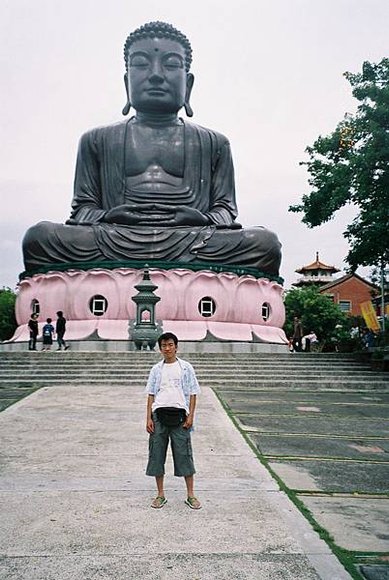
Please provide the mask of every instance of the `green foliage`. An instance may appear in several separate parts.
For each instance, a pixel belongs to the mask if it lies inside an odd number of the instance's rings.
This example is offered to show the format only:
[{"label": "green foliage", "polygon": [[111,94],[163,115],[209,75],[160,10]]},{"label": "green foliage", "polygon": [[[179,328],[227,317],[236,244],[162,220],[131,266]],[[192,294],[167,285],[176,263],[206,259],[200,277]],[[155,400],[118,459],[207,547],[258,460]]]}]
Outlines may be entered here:
[{"label": "green foliage", "polygon": [[291,337],[293,333],[293,320],[294,316],[300,316],[304,334],[308,334],[311,330],[315,332],[319,340],[323,343],[330,343],[334,340],[338,341],[341,330],[340,325],[349,338],[347,330],[349,327],[349,322],[346,315],[339,308],[328,296],[319,293],[318,288],[313,285],[305,288],[296,288],[287,292],[285,296],[286,320],[284,327],[287,336]]},{"label": "green foliage", "polygon": [[387,322],[385,329],[385,333],[381,331],[377,338],[377,346],[383,348],[388,348],[389,346],[389,327]]},{"label": "green foliage", "polygon": [[354,74],[348,72],[344,75],[351,85],[353,96],[360,102],[355,115],[346,114],[333,133],[327,137],[319,136],[313,145],[305,149],[310,159],[300,164],[306,166],[310,177],[308,181],[312,189],[311,193],[302,197],[302,203],[290,207],[288,211],[304,213],[302,221],[310,227],[318,226],[332,219],[335,212],[347,204],[354,204],[359,211],[356,217],[343,234],[351,245],[346,259],[352,271],[356,270],[358,266],[376,266],[388,263],[389,257],[389,58],[384,58],[377,65],[367,62],[363,64],[362,73]]},{"label": "green foliage", "polygon": [[15,316],[15,306],[16,294],[9,288],[3,287],[0,291],[0,341],[6,340],[12,337],[17,327],[17,324]]}]

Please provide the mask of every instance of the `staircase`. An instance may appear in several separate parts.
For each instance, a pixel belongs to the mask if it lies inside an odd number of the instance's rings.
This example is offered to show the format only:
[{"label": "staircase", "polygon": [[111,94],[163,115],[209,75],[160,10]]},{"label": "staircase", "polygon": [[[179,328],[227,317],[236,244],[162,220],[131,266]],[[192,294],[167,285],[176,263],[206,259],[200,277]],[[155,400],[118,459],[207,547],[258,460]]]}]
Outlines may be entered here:
[{"label": "staircase", "polygon": [[[258,390],[279,389],[340,389],[344,390],[383,389],[389,385],[389,377],[387,373],[373,372],[368,365],[356,361],[351,355],[307,353],[281,354],[267,354],[261,353],[241,354],[185,353],[184,358],[193,364],[200,384],[208,387]],[[33,388],[58,385],[86,385],[145,386],[151,366],[160,359],[160,354],[151,352],[52,352],[0,352],[0,388]]]}]

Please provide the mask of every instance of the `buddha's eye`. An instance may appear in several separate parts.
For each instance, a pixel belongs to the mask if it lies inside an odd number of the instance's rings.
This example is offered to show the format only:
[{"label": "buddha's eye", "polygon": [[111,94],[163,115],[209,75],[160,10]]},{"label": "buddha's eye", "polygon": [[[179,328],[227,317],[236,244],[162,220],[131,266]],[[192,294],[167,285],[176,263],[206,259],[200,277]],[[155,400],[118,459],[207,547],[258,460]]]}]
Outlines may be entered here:
[{"label": "buddha's eye", "polygon": [[133,55],[130,59],[130,66],[133,67],[140,67],[140,68],[149,66],[149,60],[146,56],[142,55]]},{"label": "buddha's eye", "polygon": [[164,61],[164,66],[169,69],[172,69],[183,68],[183,60],[177,55],[169,55]]}]

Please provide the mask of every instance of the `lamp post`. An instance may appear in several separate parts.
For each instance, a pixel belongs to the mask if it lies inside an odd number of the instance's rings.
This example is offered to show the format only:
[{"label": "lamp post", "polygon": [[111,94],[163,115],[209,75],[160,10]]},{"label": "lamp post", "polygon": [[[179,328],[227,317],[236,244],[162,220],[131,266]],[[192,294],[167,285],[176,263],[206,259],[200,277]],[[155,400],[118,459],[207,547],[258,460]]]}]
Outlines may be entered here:
[{"label": "lamp post", "polygon": [[143,274],[143,278],[141,282],[134,287],[139,292],[132,299],[136,305],[136,320],[129,322],[129,338],[134,341],[137,350],[147,350],[147,348],[154,350],[158,337],[162,332],[162,327],[155,317],[155,309],[156,303],[160,301],[160,297],[153,294],[158,287],[151,281],[148,266],[146,263]]}]

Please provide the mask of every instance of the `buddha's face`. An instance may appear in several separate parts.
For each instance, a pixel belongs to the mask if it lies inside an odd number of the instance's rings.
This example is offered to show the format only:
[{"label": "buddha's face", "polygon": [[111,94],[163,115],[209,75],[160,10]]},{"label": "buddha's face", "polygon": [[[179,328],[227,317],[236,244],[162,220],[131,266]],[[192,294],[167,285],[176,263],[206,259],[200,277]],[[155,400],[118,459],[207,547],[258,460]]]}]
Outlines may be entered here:
[{"label": "buddha's face", "polygon": [[137,111],[147,113],[177,113],[185,101],[185,96],[189,96],[194,76],[186,73],[185,66],[185,51],[181,44],[173,40],[162,38],[146,38],[133,43],[129,49],[128,58],[127,84],[130,102]]}]

